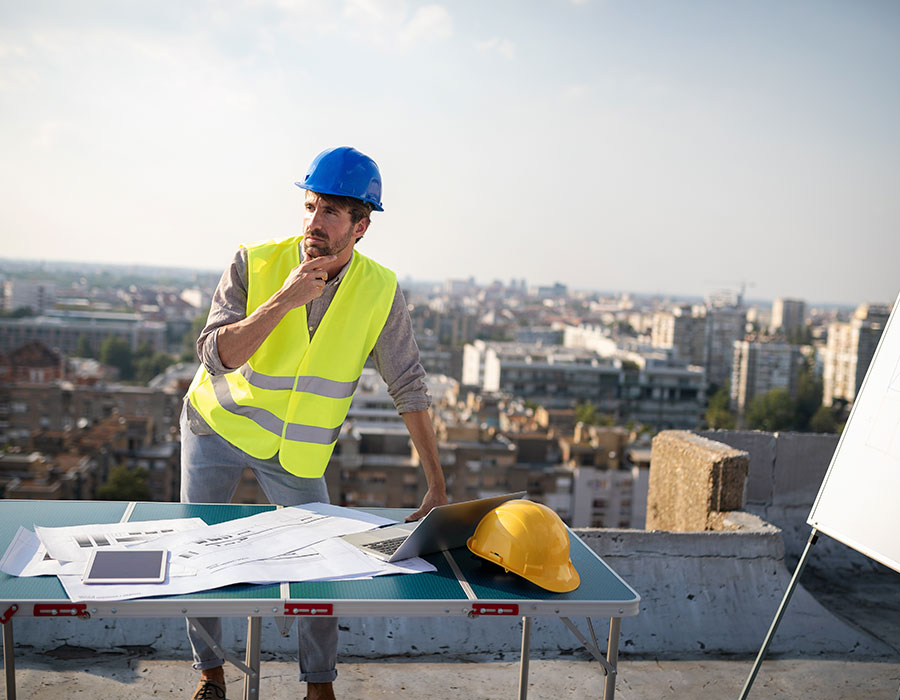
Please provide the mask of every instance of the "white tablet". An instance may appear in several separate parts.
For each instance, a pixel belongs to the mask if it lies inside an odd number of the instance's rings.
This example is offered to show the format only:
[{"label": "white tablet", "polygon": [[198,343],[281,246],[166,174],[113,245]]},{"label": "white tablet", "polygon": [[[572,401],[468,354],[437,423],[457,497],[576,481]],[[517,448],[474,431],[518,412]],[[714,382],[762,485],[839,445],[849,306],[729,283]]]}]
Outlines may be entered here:
[{"label": "white tablet", "polygon": [[146,550],[124,549],[98,549],[93,550],[87,563],[82,579],[85,584],[161,583],[165,580],[167,569],[168,551],[163,549]]}]

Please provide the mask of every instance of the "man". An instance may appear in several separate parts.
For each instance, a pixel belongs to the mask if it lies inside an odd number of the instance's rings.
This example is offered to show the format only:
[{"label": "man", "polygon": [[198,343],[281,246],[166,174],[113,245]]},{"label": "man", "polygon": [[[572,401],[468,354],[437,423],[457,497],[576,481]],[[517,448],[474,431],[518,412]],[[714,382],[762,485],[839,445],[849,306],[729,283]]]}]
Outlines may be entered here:
[{"label": "man", "polygon": [[[427,411],[430,403],[405,301],[392,272],[353,250],[369,227],[371,210],[381,211],[381,175],[373,159],[350,147],[325,150],[314,160],[303,182],[295,183],[305,191],[303,236],[241,246],[216,289],[207,323],[196,342],[202,364],[186,396],[182,419],[182,502],[230,502],[245,466],[251,468],[270,503],[286,506],[328,500],[324,473],[366,358],[371,356],[404,420],[423,466],[428,488],[420,507],[409,519],[417,519],[447,500],[434,432]],[[299,624],[300,680],[308,682],[307,700],[334,699],[332,682],[336,676],[337,618],[316,618]],[[195,667],[202,675],[193,700],[224,700],[224,658],[195,628],[200,625],[220,648],[221,623],[217,617],[187,620]]]}]

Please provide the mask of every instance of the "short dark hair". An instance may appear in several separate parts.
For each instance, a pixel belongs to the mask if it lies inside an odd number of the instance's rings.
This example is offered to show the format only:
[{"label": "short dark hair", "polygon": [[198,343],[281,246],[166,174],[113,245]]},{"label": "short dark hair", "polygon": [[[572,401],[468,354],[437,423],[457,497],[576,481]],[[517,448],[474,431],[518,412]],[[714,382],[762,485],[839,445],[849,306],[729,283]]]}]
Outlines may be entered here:
[{"label": "short dark hair", "polygon": [[314,192],[322,201],[339,207],[348,210],[353,224],[369,217],[374,208],[372,204],[363,200],[352,197]]}]

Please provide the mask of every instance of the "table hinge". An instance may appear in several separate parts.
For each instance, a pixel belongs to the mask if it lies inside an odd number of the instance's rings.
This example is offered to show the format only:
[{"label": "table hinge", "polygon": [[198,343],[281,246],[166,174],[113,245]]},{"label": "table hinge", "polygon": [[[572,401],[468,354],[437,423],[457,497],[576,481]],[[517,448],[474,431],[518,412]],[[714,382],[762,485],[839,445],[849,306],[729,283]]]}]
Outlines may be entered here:
[{"label": "table hinge", "polygon": [[285,604],[284,615],[292,615],[331,616],[333,613],[333,604],[318,604],[314,605],[304,604]]},{"label": "table hinge", "polygon": [[516,604],[500,605],[493,604],[491,605],[474,605],[471,611],[470,615],[519,615],[519,606]]},{"label": "table hinge", "polygon": [[51,616],[77,616],[88,617],[87,604],[73,604],[68,605],[52,604],[35,604],[33,611],[34,617]]},{"label": "table hinge", "polygon": [[5,624],[12,618],[14,614],[18,611],[19,607],[17,604],[12,604],[0,617],[0,623]]}]

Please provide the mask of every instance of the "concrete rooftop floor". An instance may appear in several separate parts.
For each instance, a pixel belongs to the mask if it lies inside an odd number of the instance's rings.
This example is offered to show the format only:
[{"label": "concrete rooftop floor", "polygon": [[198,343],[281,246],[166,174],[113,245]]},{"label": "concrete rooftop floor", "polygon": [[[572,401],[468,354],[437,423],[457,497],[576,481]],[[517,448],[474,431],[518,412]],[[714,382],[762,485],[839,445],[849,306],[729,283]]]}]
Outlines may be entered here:
[{"label": "concrete rooftop floor", "polygon": [[[886,569],[847,577],[825,577],[813,567],[805,572],[801,583],[830,611],[897,652],[885,657],[858,658],[850,649],[847,656],[782,655],[769,657],[763,664],[749,697],[753,700],[900,700],[900,592],[897,573]],[[56,645],[49,640],[46,647],[17,644],[15,661],[19,700],[100,699],[154,700],[190,698],[199,677],[187,661],[151,647],[86,648]],[[508,654],[464,657],[389,657],[376,660],[341,657],[335,689],[339,699],[386,698],[491,700],[518,697],[519,658]],[[737,699],[752,667],[755,654],[738,657],[720,655],[711,650],[703,655],[661,659],[621,654],[616,695],[620,700],[654,700],[664,698],[689,698],[693,700]],[[528,699],[601,698],[604,680],[600,666],[583,651],[541,659],[536,653],[530,662]],[[297,682],[296,659],[263,651],[260,700],[300,700],[306,686]],[[229,700],[242,698],[242,675],[226,664]]]},{"label": "concrete rooftop floor", "polygon": [[[190,698],[198,677],[186,661],[155,657],[140,650],[118,650],[106,653],[69,647],[45,652],[19,650],[17,661],[18,699],[90,698],[144,700],[167,698]],[[475,659],[442,659],[428,657],[416,659],[342,660],[335,689],[339,699],[383,698],[492,700],[517,697],[519,665],[517,660]],[[896,700],[900,683],[900,664],[877,660],[846,661],[842,659],[798,658],[765,661],[749,698],[780,700],[811,698],[818,700]],[[738,697],[752,665],[752,659],[727,659],[712,657],[692,660],[620,659],[616,697],[625,700],[669,698],[690,698],[694,700],[718,700]],[[534,699],[601,698],[604,679],[598,664],[582,657],[531,659],[528,696]],[[300,700],[306,686],[297,682],[296,662],[263,655],[260,700]],[[238,670],[227,668],[228,698],[236,700],[242,696],[242,681]]]}]

